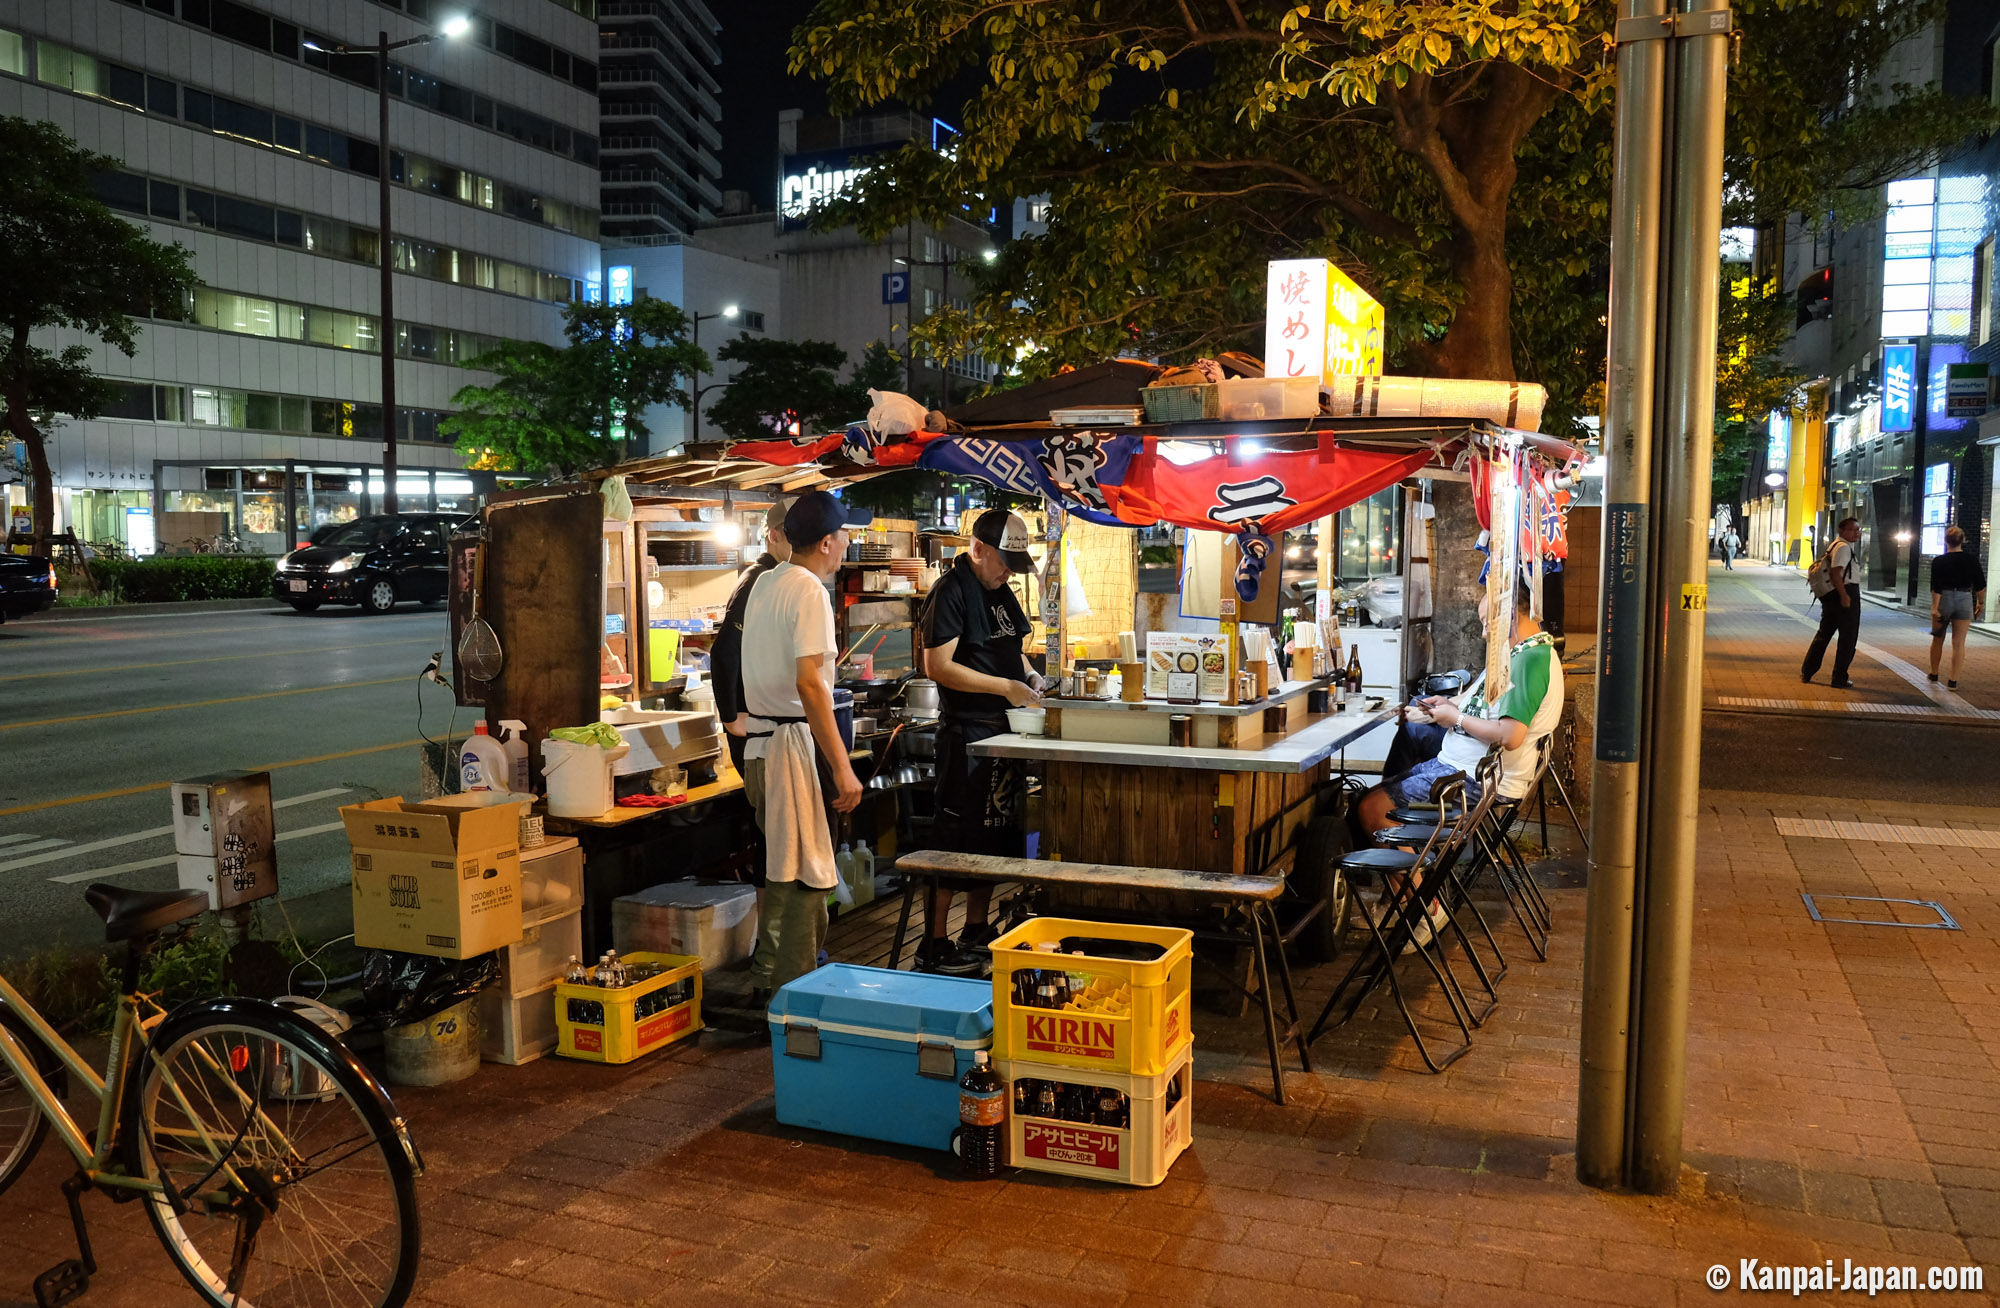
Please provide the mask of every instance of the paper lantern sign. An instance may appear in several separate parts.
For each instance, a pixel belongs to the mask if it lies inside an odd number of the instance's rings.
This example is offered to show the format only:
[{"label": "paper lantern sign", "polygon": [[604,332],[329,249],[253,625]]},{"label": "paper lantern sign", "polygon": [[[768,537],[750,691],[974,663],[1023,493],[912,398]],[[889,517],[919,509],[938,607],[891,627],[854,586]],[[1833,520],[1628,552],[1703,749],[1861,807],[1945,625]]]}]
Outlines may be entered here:
[{"label": "paper lantern sign", "polygon": [[1332,378],[1337,375],[1378,376],[1382,371],[1384,316],[1382,305],[1327,259],[1272,260],[1268,265],[1265,359],[1267,376]]}]

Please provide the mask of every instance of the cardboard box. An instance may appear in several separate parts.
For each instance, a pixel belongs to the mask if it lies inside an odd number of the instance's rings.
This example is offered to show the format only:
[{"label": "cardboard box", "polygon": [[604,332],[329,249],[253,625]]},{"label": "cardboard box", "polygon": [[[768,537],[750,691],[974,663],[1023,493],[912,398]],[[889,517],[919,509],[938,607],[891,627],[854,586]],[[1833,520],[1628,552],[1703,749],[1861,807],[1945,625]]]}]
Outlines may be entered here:
[{"label": "cardboard box", "polygon": [[340,812],[350,838],[356,945],[454,959],[471,957],[519,942],[523,931],[518,803],[475,802],[472,796],[454,796],[425,804],[406,803],[399,797],[343,807]]}]

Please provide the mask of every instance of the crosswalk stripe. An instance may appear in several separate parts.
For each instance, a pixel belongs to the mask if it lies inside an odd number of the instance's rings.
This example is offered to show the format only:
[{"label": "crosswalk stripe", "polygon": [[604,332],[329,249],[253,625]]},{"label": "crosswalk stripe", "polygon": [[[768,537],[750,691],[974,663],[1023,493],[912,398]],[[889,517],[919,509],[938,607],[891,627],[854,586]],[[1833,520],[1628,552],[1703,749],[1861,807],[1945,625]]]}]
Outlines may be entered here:
[{"label": "crosswalk stripe", "polygon": [[[101,850],[174,833],[173,827],[168,825],[93,842],[31,857],[12,859],[12,855],[27,853],[26,847],[12,848],[0,852],[10,857],[10,861],[0,862],[0,873],[75,857]],[[315,791],[275,801],[273,807],[279,809],[349,793],[349,788],[337,787]]]},{"label": "crosswalk stripe", "polygon": [[[132,872],[174,865],[177,856],[171,855],[82,872],[61,875],[48,878],[52,882],[70,884],[100,880]],[[341,830],[345,826],[341,821],[278,833],[274,839],[278,842]]]}]

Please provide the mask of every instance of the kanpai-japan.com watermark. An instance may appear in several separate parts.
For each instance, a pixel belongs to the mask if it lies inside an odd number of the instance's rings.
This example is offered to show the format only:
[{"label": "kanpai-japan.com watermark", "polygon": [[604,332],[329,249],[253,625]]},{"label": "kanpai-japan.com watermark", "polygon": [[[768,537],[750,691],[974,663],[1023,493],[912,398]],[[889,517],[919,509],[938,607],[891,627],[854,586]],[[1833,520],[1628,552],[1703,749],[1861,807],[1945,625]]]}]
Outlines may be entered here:
[{"label": "kanpai-japan.com watermark", "polygon": [[1927,1292],[1981,1291],[1984,1287],[1983,1267],[1976,1265],[1949,1265],[1935,1266],[1858,1264],[1846,1258],[1837,1265],[1831,1258],[1820,1264],[1771,1265],[1754,1258],[1743,1258],[1734,1269],[1720,1262],[1707,1269],[1706,1280],[1710,1289],[1788,1293],[1795,1297],[1810,1292],[1854,1293],[1871,1297],[1882,1292]]}]

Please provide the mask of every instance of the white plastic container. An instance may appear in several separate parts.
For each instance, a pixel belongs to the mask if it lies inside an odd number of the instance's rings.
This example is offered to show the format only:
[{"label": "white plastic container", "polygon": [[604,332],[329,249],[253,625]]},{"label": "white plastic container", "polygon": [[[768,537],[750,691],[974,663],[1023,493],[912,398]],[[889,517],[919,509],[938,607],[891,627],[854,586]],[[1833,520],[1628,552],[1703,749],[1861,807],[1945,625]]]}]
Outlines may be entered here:
[{"label": "white plastic container", "polygon": [[522,721],[509,719],[499,723],[503,733],[500,739],[509,761],[508,787],[513,793],[530,794],[530,759],[526,725]]},{"label": "white plastic container", "polygon": [[544,779],[547,787],[548,813],[556,817],[595,818],[614,808],[613,763],[628,752],[625,746],[609,749],[594,745],[583,745],[550,737],[543,740]]},{"label": "white plastic container", "polygon": [[876,897],[875,875],[877,870],[875,856],[864,841],[856,841],[853,852],[854,879],[852,885],[856,907],[872,902]]},{"label": "white plastic container", "polygon": [[489,734],[486,723],[482,721],[474,725],[474,734],[466,739],[460,749],[460,791],[465,792],[492,791],[504,793],[510,791],[511,764],[506,750],[500,741]]}]

